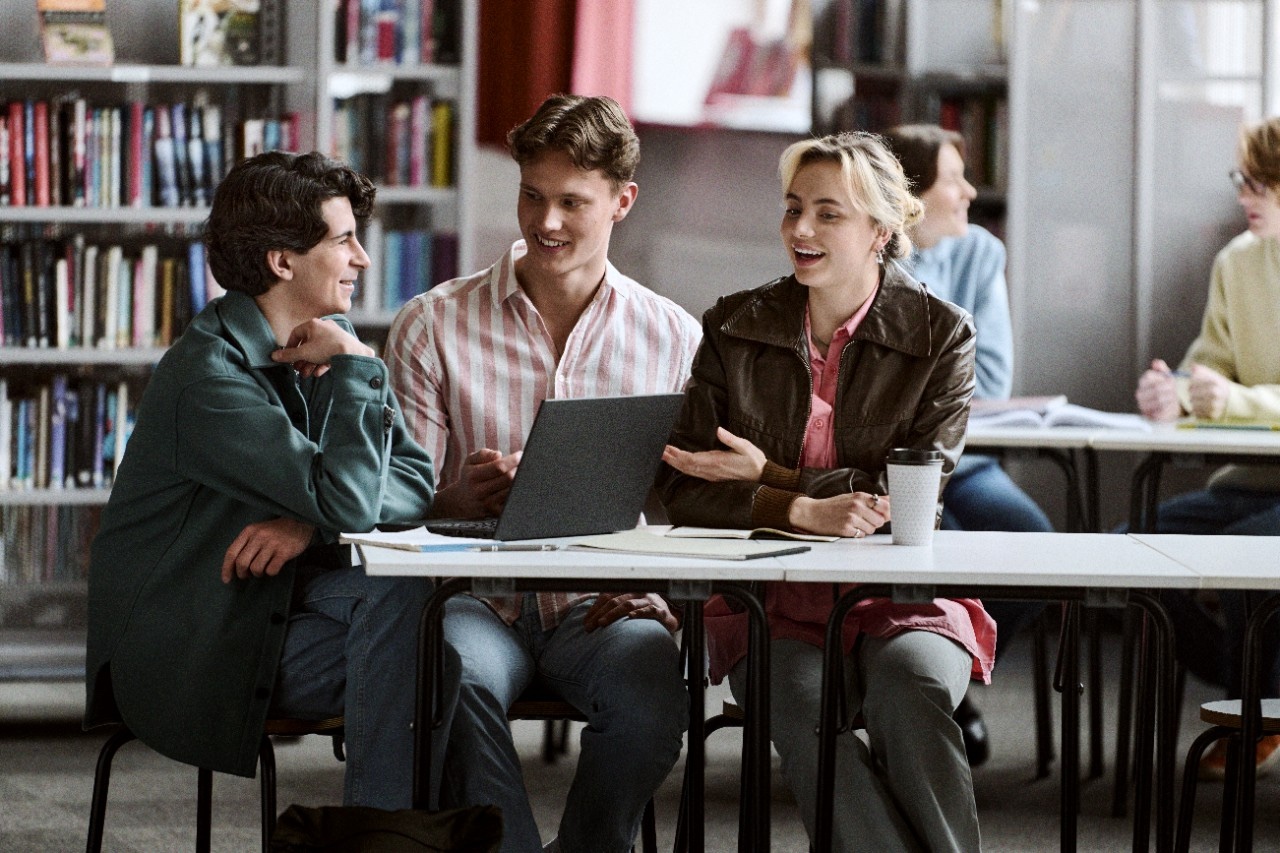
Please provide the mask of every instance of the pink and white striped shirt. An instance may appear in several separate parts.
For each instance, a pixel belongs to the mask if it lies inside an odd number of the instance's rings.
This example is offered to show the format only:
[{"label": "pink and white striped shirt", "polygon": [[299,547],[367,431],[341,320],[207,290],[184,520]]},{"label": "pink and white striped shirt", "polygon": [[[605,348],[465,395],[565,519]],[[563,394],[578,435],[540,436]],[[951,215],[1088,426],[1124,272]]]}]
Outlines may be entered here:
[{"label": "pink and white striped shirt", "polygon": [[[524,240],[517,241],[498,263],[481,273],[443,283],[407,302],[389,329],[385,360],[410,433],[429,453],[437,468],[438,486],[446,487],[458,479],[467,455],[485,446],[506,454],[522,449],[542,399],[631,395],[680,391],[687,380],[702,331],[696,320],[674,302],[645,288],[608,263],[603,283],[574,326],[557,363],[555,345],[535,306],[516,281],[515,262],[527,252]],[[543,593],[538,596],[544,628],[552,628],[583,594]],[[519,616],[519,598],[488,602],[509,624]]]}]

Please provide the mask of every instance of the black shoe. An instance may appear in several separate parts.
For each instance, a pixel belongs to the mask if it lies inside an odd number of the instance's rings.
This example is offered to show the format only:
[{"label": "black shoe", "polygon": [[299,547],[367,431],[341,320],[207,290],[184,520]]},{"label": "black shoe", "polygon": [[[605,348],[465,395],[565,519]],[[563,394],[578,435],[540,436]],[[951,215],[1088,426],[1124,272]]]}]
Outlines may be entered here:
[{"label": "black shoe", "polygon": [[966,753],[971,768],[977,767],[986,762],[989,756],[989,749],[987,728],[979,710],[972,704],[966,695],[962,700],[953,713],[953,718],[961,730]]}]

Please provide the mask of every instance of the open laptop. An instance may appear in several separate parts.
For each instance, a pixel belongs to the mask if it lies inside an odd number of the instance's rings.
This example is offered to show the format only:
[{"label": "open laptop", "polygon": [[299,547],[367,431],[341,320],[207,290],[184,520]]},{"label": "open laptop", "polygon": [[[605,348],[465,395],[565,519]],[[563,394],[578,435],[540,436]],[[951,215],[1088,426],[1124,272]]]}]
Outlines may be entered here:
[{"label": "open laptop", "polygon": [[609,533],[636,527],[683,399],[682,393],[650,395],[546,400],[540,405],[503,511],[499,517],[479,520],[433,519],[426,522],[428,530],[440,534],[512,540]]}]

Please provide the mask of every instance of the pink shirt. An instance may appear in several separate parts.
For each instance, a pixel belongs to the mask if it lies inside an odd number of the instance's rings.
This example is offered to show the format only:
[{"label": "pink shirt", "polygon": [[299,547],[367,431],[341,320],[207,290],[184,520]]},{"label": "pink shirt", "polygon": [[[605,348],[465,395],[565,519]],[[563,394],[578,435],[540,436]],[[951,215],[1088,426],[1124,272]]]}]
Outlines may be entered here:
[{"label": "pink shirt", "polygon": [[[553,340],[536,308],[517,282],[514,263],[527,252],[524,241],[517,241],[496,265],[472,276],[445,282],[413,298],[400,310],[389,331],[385,360],[410,433],[428,452],[437,466],[438,486],[448,486],[459,478],[466,455],[485,446],[506,454],[521,450],[543,399],[633,395],[682,391],[702,333],[696,320],[672,301],[646,289],[608,264],[602,285],[573,328],[558,360]],[[539,593],[543,627],[555,627],[566,611],[586,594]],[[519,616],[519,598],[488,602],[509,624]]]},{"label": "pink shirt", "polygon": [[[973,656],[971,676],[989,684],[996,638],[995,624],[976,599],[938,599],[919,605],[895,604],[886,598],[862,601],[849,612],[842,635],[847,654],[860,633],[884,639],[907,630],[925,630],[951,638]],[[804,440],[801,464],[805,467],[830,469],[838,466],[834,445],[833,417],[840,356],[874,301],[875,290],[858,311],[836,330],[825,354],[813,344],[807,307],[804,325],[809,344],[813,382],[810,413]],[[765,583],[765,605],[771,637],[798,640],[820,648],[824,646],[826,620],[837,598],[857,584]],[[705,615],[713,683],[718,683],[747,652],[747,614],[731,612],[722,598],[709,600]]]}]

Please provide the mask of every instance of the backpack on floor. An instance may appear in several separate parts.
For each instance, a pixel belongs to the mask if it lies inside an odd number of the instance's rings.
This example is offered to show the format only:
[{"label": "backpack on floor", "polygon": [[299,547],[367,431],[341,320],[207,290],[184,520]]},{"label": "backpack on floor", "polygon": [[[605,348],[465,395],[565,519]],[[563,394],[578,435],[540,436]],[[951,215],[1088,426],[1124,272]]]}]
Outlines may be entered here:
[{"label": "backpack on floor", "polygon": [[500,809],[495,806],[481,806],[432,812],[409,809],[390,811],[369,807],[305,807],[292,804],[280,817],[271,838],[270,853],[418,853],[498,853],[502,837],[502,821]]}]

